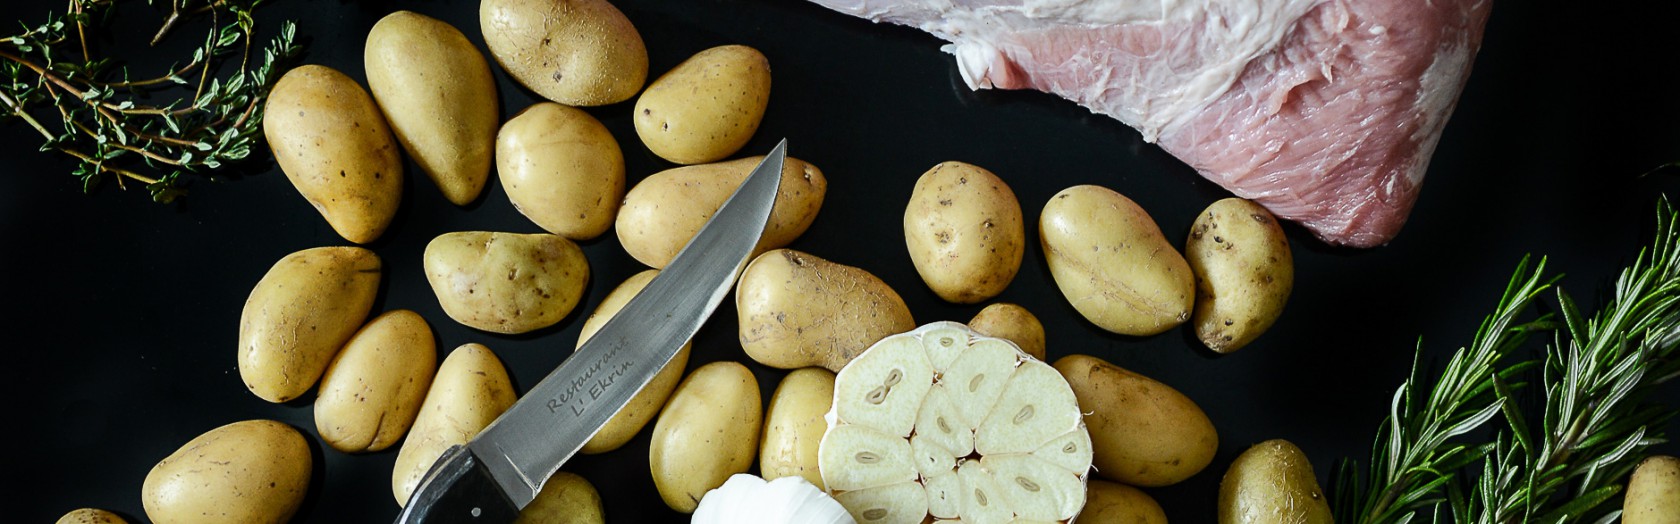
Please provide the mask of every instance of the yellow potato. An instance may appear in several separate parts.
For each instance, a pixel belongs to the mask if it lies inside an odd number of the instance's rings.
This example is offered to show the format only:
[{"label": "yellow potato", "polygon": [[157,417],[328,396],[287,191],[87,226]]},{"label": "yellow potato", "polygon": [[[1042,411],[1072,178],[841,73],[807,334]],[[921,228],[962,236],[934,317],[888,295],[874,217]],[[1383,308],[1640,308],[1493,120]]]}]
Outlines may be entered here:
[{"label": "yellow potato", "polygon": [[193,439],[152,468],[143,482],[141,496],[146,515],[152,521],[163,523],[281,523],[289,521],[302,502],[309,487],[312,465],[311,450],[302,436],[290,426],[270,420],[249,420],[218,427]]},{"label": "yellow potato", "polygon": [[1046,336],[1042,323],[1030,311],[1016,304],[999,302],[989,305],[976,314],[968,323],[969,327],[976,332],[986,336],[1001,338],[1014,342],[1022,351],[1040,360],[1046,360]]},{"label": "yellow potato", "polygon": [[1227,198],[1210,205],[1193,224],[1185,249],[1186,259],[1195,276],[1197,294],[1192,323],[1201,342],[1218,353],[1228,353],[1245,346],[1270,327],[1283,311],[1293,285],[1293,260],[1288,241],[1276,219],[1261,206],[1239,198]]},{"label": "yellow potato", "polygon": [[1629,479],[1624,500],[1622,519],[1623,524],[1680,524],[1680,458],[1669,456],[1652,456],[1642,461]]},{"label": "yellow potato", "polygon": [[424,267],[428,281],[446,314],[463,325],[495,333],[519,334],[550,326],[564,318],[581,300],[589,275],[588,263],[578,245],[563,237],[549,234],[519,234],[476,231],[447,233],[434,238],[424,252]]},{"label": "yellow potato", "polygon": [[402,164],[396,143],[386,122],[372,98],[355,81],[338,71],[321,65],[305,65],[290,70],[274,85],[266,103],[263,130],[278,165],[306,200],[310,202],[338,234],[352,242],[363,244],[376,240],[390,223],[400,203],[402,186]]},{"label": "yellow potato", "polygon": [[546,231],[578,241],[596,238],[612,225],[625,191],[625,169],[622,153],[615,139],[601,123],[585,111],[545,101],[529,107],[504,124],[495,140],[499,180],[516,209]]},{"label": "yellow potato", "polygon": [[408,11],[399,11],[383,17],[369,32],[363,56],[370,91],[405,151],[455,205],[465,205],[476,199],[487,181],[499,120],[496,87],[487,61],[477,48],[456,28],[446,22]]},{"label": "yellow potato", "polygon": [[1326,497],[1318,485],[1312,466],[1300,449],[1286,440],[1274,439],[1255,445],[1239,456],[1231,465],[1222,481],[1219,496],[1219,523],[1224,524],[1332,524],[1333,518]]},{"label": "yellow potato", "polygon": [[436,349],[432,330],[422,317],[409,310],[394,310],[376,317],[353,336],[334,359],[321,380],[321,387],[314,404],[314,416],[317,430],[323,441],[335,449],[349,453],[383,450],[396,443],[410,428],[430,386],[436,367]]},{"label": "yellow potato", "polygon": [[105,510],[89,508],[82,508],[70,512],[61,517],[55,524],[127,524],[127,521],[118,515]]},{"label": "yellow potato", "polygon": [[1156,524],[1167,524],[1167,519],[1164,511],[1154,499],[1139,489],[1127,485],[1101,480],[1088,480],[1086,504],[1078,517],[1078,522],[1095,523]]},{"label": "yellow potato", "polygon": [[828,427],[824,418],[833,405],[835,374],[823,368],[810,367],[792,371],[785,376],[774,392],[768,408],[759,455],[761,477],[767,480],[790,476],[799,476],[822,490],[824,486],[818,464],[818,447]]},{"label": "yellow potato", "polygon": [[762,414],[759,388],[755,378],[745,366],[734,362],[715,362],[696,369],[678,387],[656,422],[649,450],[649,461],[655,485],[664,502],[671,508],[684,513],[692,513],[706,492],[722,485],[730,475],[746,472],[751,467],[758,444]]},{"label": "yellow potato", "polygon": [[373,252],[359,247],[321,247],[294,252],[276,262],[256,285],[243,307],[239,331],[238,367],[245,386],[261,399],[278,403],[297,398],[313,386],[337,353],[361,325],[372,308],[382,271],[381,259]]},{"label": "yellow potato", "polygon": [[748,356],[761,364],[784,369],[793,369],[816,365],[838,372],[846,363],[881,339],[917,327],[908,307],[899,295],[883,281],[864,270],[831,262],[806,253],[788,249],[778,249],[757,256],[743,271],[736,288],[739,339]]},{"label": "yellow potato", "polygon": [[1183,256],[1166,240],[1158,226],[1141,207],[1120,194],[1098,186],[1085,185],[1066,189],[1052,197],[1043,209],[1039,224],[1041,241],[1052,277],[1063,294],[1083,317],[1106,330],[1123,335],[1154,335],[1189,320],[1195,291],[1193,275]]},{"label": "yellow potato", "polygon": [[1087,355],[1070,355],[1057,361],[1054,366],[1068,381],[1085,416],[1094,451],[1093,463],[1098,476],[1135,486],[1156,487],[1174,484],[1190,477],[1203,469],[1211,462],[1218,447],[1217,431],[1205,414],[1194,402],[1169,386]]},{"label": "yellow potato", "polygon": [[479,20],[490,52],[511,77],[543,98],[571,106],[599,106],[628,100],[640,90],[647,77],[648,59],[645,44],[636,29],[623,13],[606,0],[485,0],[480,3]]},{"label": "yellow potato", "polygon": [[[764,157],[757,156],[717,163],[674,168],[649,176],[630,190],[617,217],[616,232],[624,249],[640,262],[661,269],[687,244],[745,180]],[[816,218],[826,194],[827,180],[817,167],[789,156],[784,163],[777,198],[764,232],[756,248],[756,253],[786,246],[804,233]]]},{"label": "yellow potato", "polygon": [[1019,270],[1025,247],[1025,235],[1020,204],[1007,184],[988,170],[962,162],[950,161],[937,164],[918,179],[903,218],[904,233],[911,260],[922,279],[941,298],[949,302],[964,304],[976,303],[996,296],[1006,288]]},{"label": "yellow potato", "polygon": [[604,514],[599,493],[586,479],[573,473],[559,471],[549,478],[533,501],[522,510],[513,524],[604,524]]},{"label": "yellow potato", "polygon": [[422,477],[448,448],[455,445],[464,445],[505,411],[518,399],[504,366],[486,346],[470,342],[457,348],[447,356],[438,370],[407,438],[403,442],[394,463],[392,483],[393,493],[399,505],[405,505]]},{"label": "yellow potato", "polygon": [[[618,412],[579,450],[584,454],[600,454],[617,449],[629,441],[650,421],[658,414],[682,377],[688,361],[692,344],[686,342],[668,363]],[[659,271],[650,269],[632,276],[612,291],[582,325],[577,348],[581,349],[584,343],[648,284]]]},{"label": "yellow potato", "polygon": [[756,49],[741,45],[725,45],[701,51],[652,82],[637,100],[633,115],[634,126],[643,143],[658,156],[674,163],[689,164],[712,162],[728,157],[746,144],[755,132],[767,107],[771,88],[771,74],[768,60]]}]

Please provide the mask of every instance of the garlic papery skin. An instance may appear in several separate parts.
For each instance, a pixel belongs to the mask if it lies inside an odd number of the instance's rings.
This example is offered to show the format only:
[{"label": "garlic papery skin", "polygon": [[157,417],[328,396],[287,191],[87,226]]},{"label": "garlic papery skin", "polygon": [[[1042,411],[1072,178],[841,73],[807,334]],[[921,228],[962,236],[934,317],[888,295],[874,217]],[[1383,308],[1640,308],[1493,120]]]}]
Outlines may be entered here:
[{"label": "garlic papery skin", "polygon": [[768,482],[757,476],[746,474],[734,474],[721,486],[706,492],[691,518],[691,524],[856,524],[853,518],[838,501],[799,476],[782,477]]}]

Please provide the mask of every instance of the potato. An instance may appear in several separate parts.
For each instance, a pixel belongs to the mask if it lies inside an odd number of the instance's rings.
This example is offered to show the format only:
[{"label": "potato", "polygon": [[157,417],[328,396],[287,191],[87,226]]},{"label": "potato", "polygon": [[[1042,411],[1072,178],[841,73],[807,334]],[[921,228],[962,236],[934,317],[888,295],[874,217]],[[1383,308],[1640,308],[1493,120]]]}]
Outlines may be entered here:
[{"label": "potato", "polygon": [[383,450],[396,443],[410,428],[430,386],[437,363],[433,332],[422,317],[409,310],[394,310],[376,317],[353,336],[334,359],[321,380],[321,387],[314,404],[314,416],[317,430],[324,442],[342,452],[351,453]]},{"label": "potato", "polygon": [[926,284],[941,298],[949,302],[964,304],[976,303],[996,296],[1008,286],[1018,271],[1024,254],[1025,238],[1021,207],[1014,194],[1004,181],[985,169],[961,162],[951,161],[937,164],[918,179],[903,218],[905,239],[913,265]]},{"label": "potato", "polygon": [[1085,505],[1078,517],[1079,522],[1102,523],[1153,524],[1168,524],[1164,511],[1154,499],[1139,489],[1122,484],[1100,480],[1089,480],[1087,486],[1087,496]]},{"label": "potato", "polygon": [[105,510],[89,508],[83,508],[69,512],[56,521],[56,524],[127,524],[127,521],[118,515]]},{"label": "potato", "polygon": [[708,364],[693,371],[678,387],[656,422],[649,450],[649,461],[655,486],[666,504],[673,509],[685,513],[692,513],[705,493],[722,485],[730,475],[746,472],[751,467],[758,444],[762,413],[759,389],[755,378],[746,367],[738,363],[725,361]]},{"label": "potato", "polygon": [[1157,487],[1175,484],[1199,472],[1211,462],[1218,447],[1218,436],[1210,420],[1196,404],[1169,386],[1087,355],[1070,355],[1057,361],[1053,366],[1068,380],[1082,409],[1087,412],[1085,418],[1093,444],[1094,455],[1093,464],[1101,477],[1135,486]]},{"label": "potato", "polygon": [[245,386],[259,398],[276,403],[289,401],[305,393],[323,373],[333,357],[359,328],[372,308],[382,271],[381,259],[374,252],[358,247],[321,247],[294,252],[276,262],[255,286],[242,310],[239,332],[238,368]]},{"label": "potato", "polygon": [[726,45],[708,49],[694,55],[651,83],[638,99],[634,107],[633,121],[637,134],[650,150],[665,160],[680,164],[696,164],[716,161],[727,157],[742,148],[754,134],[767,108],[771,85],[770,63],[757,49],[741,45]]},{"label": "potato", "polygon": [[1334,521],[1325,495],[1319,487],[1312,466],[1300,449],[1286,440],[1276,439],[1257,444],[1240,455],[1231,465],[1222,481],[1219,496],[1219,523],[1224,524],[1329,524]]},{"label": "potato", "polygon": [[743,271],[736,288],[739,339],[748,356],[761,364],[784,369],[793,369],[816,365],[837,372],[856,356],[884,337],[908,331],[917,326],[908,307],[890,286],[865,270],[835,263],[796,250],[778,249],[757,256]]},{"label": "potato", "polygon": [[543,98],[571,106],[600,106],[628,100],[641,89],[648,73],[648,55],[642,38],[624,14],[606,0],[485,0],[480,3],[479,20],[490,52],[511,77]]},{"label": "potato", "polygon": [[1148,214],[1131,200],[1111,190],[1097,186],[1083,185],[1063,190],[1051,198],[1040,216],[1040,236],[1050,272],[1061,292],[1082,316],[1105,330],[1120,334],[1142,336],[1160,333],[1189,320],[1195,292],[1194,277],[1185,259],[1174,249]]},{"label": "potato", "polygon": [[146,516],[152,521],[162,523],[281,523],[289,521],[302,502],[308,489],[312,470],[312,454],[303,436],[290,426],[272,420],[249,420],[218,427],[193,439],[152,468],[143,481],[141,497]]},{"label": "potato", "polygon": [[514,524],[604,524],[604,514],[599,493],[586,479],[573,473],[559,471],[548,479],[534,500],[521,511]]},{"label": "potato", "polygon": [[[689,359],[692,343],[685,343],[662,369],[579,450],[585,454],[600,454],[617,449],[629,441],[650,421],[658,414],[682,377]],[[632,276],[612,291],[583,323],[576,349],[581,349],[584,343],[648,284],[659,272],[651,269]]]},{"label": "potato", "polygon": [[[724,162],[675,168],[649,176],[630,190],[617,217],[616,232],[624,249],[640,262],[655,268],[663,268],[699,231],[745,180],[764,157],[758,156]],[[754,253],[786,246],[803,234],[816,218],[825,197],[827,182],[822,172],[813,165],[788,156],[784,162],[777,198],[764,232]]]},{"label": "potato", "polygon": [[976,314],[967,324],[975,332],[988,336],[1006,339],[1014,343],[1023,351],[1040,360],[1046,360],[1046,336],[1042,323],[1028,310],[1017,304],[1000,302],[989,305]]},{"label": "potato", "polygon": [[479,231],[446,233],[435,238],[426,246],[423,263],[428,281],[446,314],[463,325],[491,332],[506,334],[524,333],[550,326],[564,318],[581,300],[589,275],[588,262],[576,244],[562,237],[548,234],[518,234]]},{"label": "potato", "polygon": [[1651,456],[1642,461],[1629,479],[1625,496],[1622,517],[1623,524],[1680,524],[1680,458],[1669,456]]},{"label": "potato", "polygon": [[355,81],[338,71],[321,65],[304,65],[286,72],[273,87],[266,102],[263,131],[279,167],[307,201],[313,205],[339,235],[361,245],[377,239],[389,225],[400,203],[402,186],[402,162],[391,132],[373,99]]},{"label": "potato", "polygon": [[495,137],[499,181],[517,210],[546,231],[579,241],[596,238],[612,225],[625,191],[625,170],[623,156],[615,139],[599,121],[582,110],[547,102],[531,106],[509,120]]},{"label": "potato", "polygon": [[1185,249],[1186,259],[1195,276],[1197,294],[1192,320],[1198,338],[1209,348],[1220,353],[1229,353],[1247,345],[1272,325],[1281,314],[1291,292],[1293,281],[1293,260],[1288,241],[1277,221],[1266,209],[1252,202],[1238,198],[1227,198],[1212,204],[1194,222]]},{"label": "potato", "polygon": [[499,120],[496,87],[486,58],[457,28],[443,21],[408,11],[399,11],[383,17],[369,32],[363,56],[370,91],[405,151],[453,204],[465,205],[476,199],[487,181]]},{"label": "potato", "polygon": [[790,476],[800,476],[820,489],[825,489],[818,465],[818,447],[827,429],[825,416],[833,406],[835,374],[825,369],[812,367],[792,371],[784,377],[772,396],[766,417],[759,457],[762,478],[769,480]]},{"label": "potato", "polygon": [[447,356],[438,370],[409,434],[400,447],[393,469],[393,493],[399,505],[405,505],[416,486],[441,455],[451,446],[464,445],[509,408],[518,399],[504,366],[487,347],[472,342],[458,347]]}]

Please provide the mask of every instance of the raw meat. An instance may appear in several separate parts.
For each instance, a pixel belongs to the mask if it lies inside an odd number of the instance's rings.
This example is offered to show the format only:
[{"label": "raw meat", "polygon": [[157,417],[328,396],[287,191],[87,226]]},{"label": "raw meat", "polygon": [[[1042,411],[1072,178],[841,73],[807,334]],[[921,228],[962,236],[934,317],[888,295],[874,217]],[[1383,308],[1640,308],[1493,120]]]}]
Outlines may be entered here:
[{"label": "raw meat", "polygon": [[1037,89],[1066,97],[1096,112],[1117,118],[1234,194],[1258,202],[1282,218],[1299,222],[1328,242],[1366,248],[1387,243],[1400,230],[1415,201],[1430,158],[1467,77],[1491,6],[1491,0],[814,0],[830,8],[864,18],[919,27],[952,43],[943,48],[954,56],[970,88]]}]

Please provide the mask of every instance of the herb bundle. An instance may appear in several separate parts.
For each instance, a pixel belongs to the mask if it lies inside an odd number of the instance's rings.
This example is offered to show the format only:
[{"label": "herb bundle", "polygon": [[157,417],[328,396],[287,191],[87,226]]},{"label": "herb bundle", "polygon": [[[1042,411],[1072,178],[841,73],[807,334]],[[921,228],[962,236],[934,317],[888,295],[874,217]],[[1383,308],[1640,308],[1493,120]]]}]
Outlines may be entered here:
[{"label": "herb bundle", "polygon": [[[215,169],[248,158],[261,132],[263,102],[277,75],[276,64],[296,54],[295,25],[286,21],[258,56],[253,56],[252,37],[255,23],[252,12],[263,0],[146,0],[146,4],[165,3],[170,10],[151,42],[155,46],[184,22],[207,18],[209,28],[189,58],[177,61],[158,74],[138,78],[111,58],[96,54],[99,33],[108,29],[117,11],[118,0],[70,0],[65,14],[49,14],[44,24],[23,25],[23,32],[0,39],[0,118],[17,117],[43,136],[42,151],[55,151],[77,159],[73,172],[86,192],[98,187],[107,176],[114,176],[120,188],[127,181],[143,183],[154,200],[166,203],[183,194],[183,174]],[[153,93],[168,101],[153,102]],[[237,62],[227,73],[224,63]]]}]

